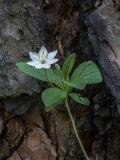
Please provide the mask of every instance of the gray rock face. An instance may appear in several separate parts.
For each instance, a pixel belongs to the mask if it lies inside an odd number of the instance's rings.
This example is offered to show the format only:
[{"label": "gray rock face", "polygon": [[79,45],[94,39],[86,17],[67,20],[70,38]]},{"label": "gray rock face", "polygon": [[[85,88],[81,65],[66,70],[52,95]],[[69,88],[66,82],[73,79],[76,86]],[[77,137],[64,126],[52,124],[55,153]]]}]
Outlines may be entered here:
[{"label": "gray rock face", "polygon": [[15,1],[2,0],[1,2],[0,0],[0,97],[15,96],[22,94],[31,94],[34,92],[39,92],[40,88],[37,82],[29,77],[26,76],[17,69],[15,65],[16,62],[29,60],[25,58],[25,54],[26,56],[30,50],[37,51],[44,42],[45,35],[44,32],[44,28],[45,26],[43,12],[41,1],[42,0],[38,0],[38,2],[30,0],[28,4],[28,1],[19,1],[15,0]]},{"label": "gray rock face", "polygon": [[118,105],[119,107],[120,101],[120,54],[120,12],[115,6],[117,5],[118,7],[118,3],[116,0],[116,3],[111,0],[107,1],[104,1],[100,7],[99,7],[90,14],[85,18],[85,24],[87,25],[88,29],[88,36],[92,46],[94,50],[94,54],[93,55],[97,57],[99,64],[101,68],[107,85],[110,87],[112,94],[116,99]]},{"label": "gray rock face", "polygon": [[[42,83],[39,83],[35,80],[27,76],[17,69],[15,65],[16,62],[29,61],[28,51],[34,51],[38,52],[41,46],[47,44],[47,48],[51,50],[55,48],[59,50],[58,56],[61,60],[76,48],[76,50],[79,50],[79,44],[75,42],[77,42],[77,37],[79,34],[79,28],[78,21],[79,15],[74,6],[74,2],[71,0],[68,3],[66,0],[65,4],[62,0],[57,1],[55,0],[51,1],[33,0],[10,0],[12,1],[6,0],[1,0],[0,3],[0,101],[2,101],[4,108],[8,111],[19,115],[24,113],[29,110],[33,110],[42,106],[37,104],[40,100],[40,95],[36,99],[36,93],[40,92],[42,87]],[[53,5],[57,3],[57,6]]]}]

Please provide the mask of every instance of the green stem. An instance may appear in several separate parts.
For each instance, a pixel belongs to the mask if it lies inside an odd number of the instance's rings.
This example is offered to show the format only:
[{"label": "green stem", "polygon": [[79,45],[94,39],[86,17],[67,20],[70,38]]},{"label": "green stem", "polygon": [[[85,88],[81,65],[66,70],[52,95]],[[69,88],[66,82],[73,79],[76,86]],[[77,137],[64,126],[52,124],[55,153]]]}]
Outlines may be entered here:
[{"label": "green stem", "polygon": [[66,97],[65,103],[69,116],[73,127],[74,133],[80,146],[83,153],[86,159],[86,160],[90,160],[85,150],[81,140],[78,134],[77,128],[76,128],[74,120],[71,112],[70,109],[67,98]]},{"label": "green stem", "polygon": [[51,86],[54,87],[54,86],[49,80],[47,74],[47,70],[45,68],[45,74],[48,81]]}]

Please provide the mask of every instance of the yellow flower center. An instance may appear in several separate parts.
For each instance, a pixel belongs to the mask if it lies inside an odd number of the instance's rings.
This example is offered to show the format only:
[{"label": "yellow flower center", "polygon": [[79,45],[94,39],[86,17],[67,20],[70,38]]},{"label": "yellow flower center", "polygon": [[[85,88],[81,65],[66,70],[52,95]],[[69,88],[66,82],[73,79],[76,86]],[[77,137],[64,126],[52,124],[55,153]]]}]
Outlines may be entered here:
[{"label": "yellow flower center", "polygon": [[41,62],[41,64],[44,64],[46,62],[45,59],[42,59]]}]

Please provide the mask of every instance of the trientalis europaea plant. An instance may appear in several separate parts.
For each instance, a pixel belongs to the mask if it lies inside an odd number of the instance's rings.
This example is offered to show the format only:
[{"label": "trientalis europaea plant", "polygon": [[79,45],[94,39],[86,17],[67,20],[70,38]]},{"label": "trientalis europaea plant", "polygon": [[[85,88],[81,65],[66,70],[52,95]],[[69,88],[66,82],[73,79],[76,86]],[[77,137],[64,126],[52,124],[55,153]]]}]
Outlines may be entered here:
[{"label": "trientalis europaea plant", "polygon": [[90,160],[85,150],[79,135],[72,115],[69,104],[69,98],[70,98],[74,101],[83,105],[89,106],[89,99],[85,97],[83,97],[78,93],[76,93],[72,90],[75,89],[84,90],[86,86],[90,84],[94,84],[102,82],[102,76],[100,71],[98,67],[94,62],[90,61],[86,61],[82,63],[72,72],[76,57],[75,53],[70,54],[70,55],[65,61],[61,68],[57,63],[56,67],[50,67],[59,60],[55,58],[57,51],[55,51],[48,53],[47,49],[43,46],[40,50],[38,54],[33,52],[29,52],[30,57],[32,61],[28,62],[20,62],[15,65],[21,70],[21,71],[30,76],[39,80],[50,83],[50,87],[46,89],[42,92],[42,99],[45,105],[45,109],[47,112],[51,111],[61,104],[62,103],[64,103],[69,115],[73,128],[74,133],[86,160]]}]

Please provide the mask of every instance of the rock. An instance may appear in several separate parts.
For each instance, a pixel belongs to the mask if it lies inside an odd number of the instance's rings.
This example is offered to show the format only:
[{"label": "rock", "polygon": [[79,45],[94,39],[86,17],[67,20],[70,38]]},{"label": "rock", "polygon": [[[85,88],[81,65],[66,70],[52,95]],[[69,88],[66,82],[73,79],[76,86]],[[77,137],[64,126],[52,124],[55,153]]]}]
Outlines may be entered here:
[{"label": "rock", "polygon": [[2,141],[0,143],[0,160],[2,160],[8,157],[9,155],[10,157],[10,152],[11,154],[10,149],[8,142],[4,139],[2,139]]},{"label": "rock", "polygon": [[[60,158],[60,159],[64,159],[67,153],[67,144],[69,147],[70,143],[69,135],[70,127],[70,122],[67,115],[61,114],[59,111],[55,110],[57,111],[53,111],[52,114],[50,121],[51,127],[50,125],[50,129],[51,139],[54,145],[57,146],[57,152]],[[70,147],[69,149],[71,149]]]},{"label": "rock", "polygon": [[85,19],[85,23],[88,28],[88,37],[94,50],[93,54],[92,52],[92,58],[93,56],[97,59],[105,79],[107,86],[109,86],[110,89],[112,94],[116,99],[118,106],[119,108],[120,100],[120,86],[119,82],[120,80],[120,76],[119,71],[120,65],[119,60],[120,62],[120,53],[119,55],[120,49],[120,15],[119,11],[117,11],[114,4],[112,0],[103,1],[102,5],[100,6],[86,17]]},{"label": "rock", "polygon": [[19,148],[18,151],[21,158],[21,159],[25,159],[28,160],[26,159],[39,160],[55,160],[56,158],[56,153],[53,147],[52,146],[49,138],[47,138],[47,136],[43,130],[37,127],[33,127],[27,134],[24,140],[24,141]]},{"label": "rock", "polygon": [[6,125],[6,128],[5,137],[7,141],[9,144],[11,150],[12,152],[14,147],[15,148],[18,146],[22,139],[24,135],[24,131],[25,131],[24,127],[21,121],[20,120],[12,119],[11,120],[10,119]]},{"label": "rock", "polygon": [[[81,29],[80,38],[80,45],[83,51],[87,56],[98,64],[103,75],[107,88],[105,88],[105,85],[101,87],[110,95],[105,97],[103,92],[95,96],[93,100],[95,104],[92,114],[92,126],[94,126],[93,130],[93,139],[91,145],[91,159],[94,160],[104,160],[102,159],[111,160],[113,159],[118,160],[120,159],[119,148],[119,140],[120,136],[119,131],[120,121],[118,113],[117,115],[117,110],[115,106],[117,104],[118,110],[120,114],[120,53],[120,11],[119,7],[120,1],[118,0],[95,0],[95,5],[89,0],[79,0],[78,6],[80,11],[80,31]],[[85,6],[87,2],[89,5]],[[111,90],[112,95],[109,94]],[[101,88],[99,91],[100,92]]]},{"label": "rock", "polygon": [[21,116],[21,117],[24,122],[25,126],[32,126],[30,125],[34,126],[37,126],[43,129],[45,129],[45,120],[43,120],[42,115],[42,111],[31,111],[33,112],[28,112],[25,114]]},{"label": "rock", "polygon": [[[87,32],[85,31],[84,26],[82,22],[83,19],[81,19],[81,28],[79,29],[83,30],[81,34],[80,39],[81,46],[84,52],[91,58],[98,61],[99,65],[104,77],[104,79],[107,85],[110,89],[113,96],[115,97],[118,109],[119,112],[120,110],[120,93],[119,95],[120,86],[119,82],[120,80],[119,71],[120,65],[119,60],[120,62],[120,56],[119,52],[120,48],[120,24],[119,26],[120,20],[120,11],[117,9],[116,4],[119,5],[119,2],[116,0],[106,0],[100,1],[100,5],[97,6],[97,8],[91,7],[91,2],[93,5],[95,4],[91,1],[87,0],[85,1],[85,2],[81,0],[82,1],[82,5],[78,4],[81,10],[82,15],[80,16],[84,17],[84,23],[87,28]],[[89,8],[85,9],[85,7],[86,1],[89,5],[86,6]],[[96,6],[96,3],[98,3],[98,1],[94,1]]]},{"label": "rock", "polygon": [[119,135],[120,131],[120,122],[119,124],[120,120],[120,117],[116,118],[114,118],[113,121],[112,127],[110,131],[109,148],[108,146],[108,158],[111,159],[119,160],[120,156],[120,133]]},{"label": "rock", "polygon": [[[3,119],[2,121],[0,120],[0,124],[2,128],[0,128],[0,130],[2,133],[2,134],[0,133],[0,160],[2,160],[10,156],[10,155],[14,150],[16,148],[19,146],[23,138],[25,130],[24,126],[21,120],[17,118],[13,117],[14,116],[5,112],[2,111],[4,110],[0,110],[0,119]],[[2,117],[1,115],[2,113]]]},{"label": "rock", "polygon": [[105,138],[106,138],[104,135],[100,137],[101,136],[98,136],[94,137],[94,141],[92,145],[92,153],[90,159],[93,160],[103,160],[106,156],[106,145]]},{"label": "rock", "polygon": [[20,96],[16,98],[8,98],[1,101],[4,103],[4,108],[9,112],[13,112],[17,115],[21,115],[28,111],[36,111],[40,110],[41,107],[42,109],[42,104],[40,99],[40,95],[38,94],[39,95],[30,96],[26,95]]},{"label": "rock", "polygon": [[18,153],[15,151],[10,158],[6,159],[9,160],[21,160],[21,159]]},{"label": "rock", "polygon": [[[16,62],[24,61],[28,61],[28,59],[26,59],[24,55],[30,51],[34,51],[38,52],[39,49],[44,42],[45,36],[44,30],[45,26],[45,21],[44,19],[42,5],[41,0],[39,0],[38,4],[37,4],[31,0],[27,2],[26,0],[25,2],[19,1],[4,1],[2,0],[0,4],[0,36],[1,34],[0,41],[0,97],[8,97],[8,96],[12,97],[17,96],[21,94],[28,94],[30,95],[35,92],[37,93],[40,92],[41,88],[37,81],[27,76],[17,69],[15,65]],[[37,7],[41,8],[38,11]]]}]

